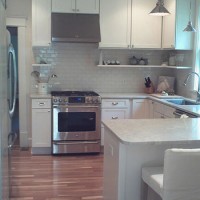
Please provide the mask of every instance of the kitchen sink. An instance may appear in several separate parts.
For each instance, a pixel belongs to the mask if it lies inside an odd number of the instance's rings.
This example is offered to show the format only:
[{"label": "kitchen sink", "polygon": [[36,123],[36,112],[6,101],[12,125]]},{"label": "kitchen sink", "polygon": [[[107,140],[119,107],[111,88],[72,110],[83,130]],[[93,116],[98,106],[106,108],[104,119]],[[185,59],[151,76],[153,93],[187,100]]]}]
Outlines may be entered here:
[{"label": "kitchen sink", "polygon": [[197,103],[197,102],[184,99],[169,99],[165,100],[171,103],[173,103],[179,105],[200,105],[200,103]]}]

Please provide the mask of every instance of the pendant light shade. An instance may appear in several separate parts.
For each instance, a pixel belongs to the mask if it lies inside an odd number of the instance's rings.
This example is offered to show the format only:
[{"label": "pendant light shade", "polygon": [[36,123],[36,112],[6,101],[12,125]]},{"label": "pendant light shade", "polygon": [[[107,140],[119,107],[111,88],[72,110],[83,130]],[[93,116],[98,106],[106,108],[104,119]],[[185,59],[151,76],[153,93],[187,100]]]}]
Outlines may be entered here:
[{"label": "pendant light shade", "polygon": [[183,31],[188,32],[196,32],[196,29],[193,27],[191,19],[191,0],[190,2],[190,10],[189,17],[189,21],[186,27]]},{"label": "pendant light shade", "polygon": [[170,14],[170,12],[164,7],[164,3],[163,0],[158,0],[157,4],[156,2],[156,6],[149,14],[149,15],[156,16],[165,16]]}]

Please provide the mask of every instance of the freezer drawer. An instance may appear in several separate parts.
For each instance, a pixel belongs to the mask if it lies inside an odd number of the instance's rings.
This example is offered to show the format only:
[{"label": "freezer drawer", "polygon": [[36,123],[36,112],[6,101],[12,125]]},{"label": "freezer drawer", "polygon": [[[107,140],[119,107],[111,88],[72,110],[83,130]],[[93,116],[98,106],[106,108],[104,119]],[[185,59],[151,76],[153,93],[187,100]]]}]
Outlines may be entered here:
[{"label": "freezer drawer", "polygon": [[52,147],[52,154],[59,154],[82,153],[99,153],[100,151],[100,140],[96,141],[71,141],[57,142],[53,142]]}]

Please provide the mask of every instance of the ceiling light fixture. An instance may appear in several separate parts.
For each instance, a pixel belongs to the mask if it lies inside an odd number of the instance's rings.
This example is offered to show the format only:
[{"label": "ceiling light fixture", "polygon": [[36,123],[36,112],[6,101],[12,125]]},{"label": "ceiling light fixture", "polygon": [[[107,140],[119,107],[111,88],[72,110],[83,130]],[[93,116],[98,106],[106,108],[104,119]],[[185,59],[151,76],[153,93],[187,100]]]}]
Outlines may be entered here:
[{"label": "ceiling light fixture", "polygon": [[189,17],[189,21],[186,27],[183,31],[188,32],[196,32],[196,29],[193,27],[191,19],[191,0],[190,2],[190,8]]},{"label": "ceiling light fixture", "polygon": [[170,13],[164,6],[164,0],[158,0],[157,4],[156,2],[156,6],[149,14],[149,15],[156,16],[165,16],[170,14]]}]

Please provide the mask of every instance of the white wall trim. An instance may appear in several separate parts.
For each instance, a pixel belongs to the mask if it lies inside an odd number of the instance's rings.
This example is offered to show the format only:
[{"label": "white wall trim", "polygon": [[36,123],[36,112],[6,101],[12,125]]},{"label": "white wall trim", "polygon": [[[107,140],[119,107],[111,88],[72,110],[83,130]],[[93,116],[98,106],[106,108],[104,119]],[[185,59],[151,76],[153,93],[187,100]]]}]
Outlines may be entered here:
[{"label": "white wall trim", "polygon": [[6,18],[6,24],[7,26],[18,27],[26,27],[26,19],[22,18]]}]

